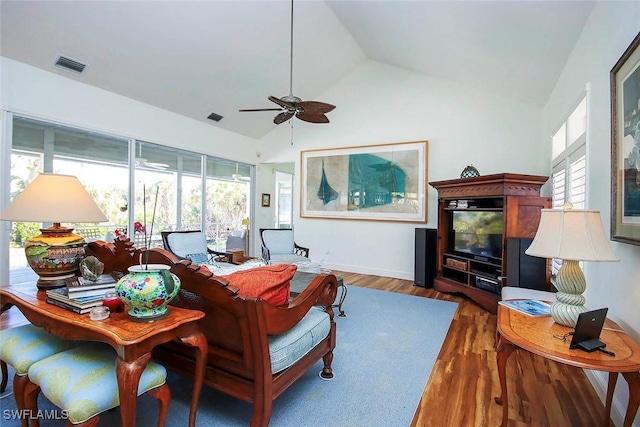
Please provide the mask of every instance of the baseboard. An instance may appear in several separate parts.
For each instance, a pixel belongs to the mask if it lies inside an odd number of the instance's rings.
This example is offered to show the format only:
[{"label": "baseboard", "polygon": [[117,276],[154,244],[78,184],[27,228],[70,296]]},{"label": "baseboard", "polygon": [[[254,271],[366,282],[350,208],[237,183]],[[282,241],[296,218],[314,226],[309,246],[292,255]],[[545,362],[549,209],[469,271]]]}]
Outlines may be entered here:
[{"label": "baseboard", "polygon": [[413,271],[409,272],[397,271],[393,270],[389,270],[370,268],[364,268],[356,266],[351,265],[328,263],[322,263],[323,268],[327,268],[333,270],[348,272],[353,273],[395,278],[400,279],[413,281]]},{"label": "baseboard", "polygon": [[[617,383],[616,392],[614,394],[612,403],[611,418],[615,426],[623,425],[624,417],[626,410],[628,399],[628,388],[626,382],[620,373]],[[608,373],[598,371],[588,370],[585,369],[584,371],[588,379],[594,388],[604,406],[606,402],[606,394],[608,383]],[[632,426],[636,427],[640,426],[640,420],[636,419]]]}]

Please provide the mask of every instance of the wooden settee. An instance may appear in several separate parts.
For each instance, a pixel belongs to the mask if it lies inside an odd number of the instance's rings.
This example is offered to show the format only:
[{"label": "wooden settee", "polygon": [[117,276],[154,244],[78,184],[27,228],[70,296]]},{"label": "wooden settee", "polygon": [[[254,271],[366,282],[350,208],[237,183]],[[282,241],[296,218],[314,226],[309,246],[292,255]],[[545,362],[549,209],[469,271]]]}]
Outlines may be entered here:
[{"label": "wooden settee", "polygon": [[[181,260],[164,249],[150,249],[148,262],[168,264],[181,281],[181,290],[171,304],[203,311],[208,315],[201,321],[201,328],[207,338],[208,344],[207,365],[203,379],[206,385],[253,404],[251,426],[267,426],[271,416],[273,401],[319,360],[323,359],[322,378],[333,378],[331,365],[336,341],[336,328],[332,308],[337,292],[337,281],[334,275],[318,275],[307,288],[285,307],[276,307],[259,298],[245,297],[238,294],[238,289],[222,277],[214,276],[207,270],[186,260]],[[320,306],[329,315],[330,327],[328,335],[293,365],[277,373],[272,373],[269,346],[269,336],[283,334],[290,330],[310,311],[313,306]],[[86,253],[95,256],[105,264],[105,272],[117,271],[125,272],[129,266],[139,263],[140,250],[135,249],[130,241],[124,238],[111,243],[99,241],[88,244]],[[190,377],[194,377],[194,351],[177,340],[154,349],[153,356],[168,369]]]}]

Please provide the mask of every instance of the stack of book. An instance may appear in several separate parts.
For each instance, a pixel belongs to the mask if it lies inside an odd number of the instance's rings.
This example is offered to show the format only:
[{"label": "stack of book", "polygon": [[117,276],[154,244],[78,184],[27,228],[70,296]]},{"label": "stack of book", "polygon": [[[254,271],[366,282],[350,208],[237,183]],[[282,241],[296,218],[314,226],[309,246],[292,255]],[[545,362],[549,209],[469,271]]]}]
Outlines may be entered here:
[{"label": "stack of book", "polygon": [[97,281],[88,281],[81,277],[74,277],[67,280],[67,286],[62,288],[47,290],[47,302],[80,314],[86,313],[95,307],[102,305],[102,300],[106,292],[115,290],[116,279],[112,275],[104,274],[99,277]]},{"label": "stack of book", "polygon": [[89,297],[98,295],[102,296],[106,292],[115,290],[116,278],[109,274],[103,274],[95,281],[90,281],[81,277],[75,277],[71,278],[66,281],[66,288],[70,298]]}]

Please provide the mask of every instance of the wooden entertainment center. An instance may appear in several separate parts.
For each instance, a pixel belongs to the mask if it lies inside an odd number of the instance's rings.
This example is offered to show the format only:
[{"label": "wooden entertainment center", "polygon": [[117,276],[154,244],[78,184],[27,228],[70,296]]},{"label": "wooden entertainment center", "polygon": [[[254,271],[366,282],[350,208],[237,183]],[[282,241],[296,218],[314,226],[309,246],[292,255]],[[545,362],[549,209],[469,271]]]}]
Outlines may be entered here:
[{"label": "wooden entertainment center", "polygon": [[[540,188],[548,180],[548,176],[527,175],[504,173],[469,178],[432,182],[428,183],[438,191],[438,216],[437,271],[433,289],[443,292],[461,292],[493,314],[497,313],[497,304],[500,299],[501,288],[506,284],[507,253],[506,248],[508,238],[534,238],[541,215],[541,209],[551,207],[551,198],[540,197]],[[455,227],[459,228],[456,239]]]}]

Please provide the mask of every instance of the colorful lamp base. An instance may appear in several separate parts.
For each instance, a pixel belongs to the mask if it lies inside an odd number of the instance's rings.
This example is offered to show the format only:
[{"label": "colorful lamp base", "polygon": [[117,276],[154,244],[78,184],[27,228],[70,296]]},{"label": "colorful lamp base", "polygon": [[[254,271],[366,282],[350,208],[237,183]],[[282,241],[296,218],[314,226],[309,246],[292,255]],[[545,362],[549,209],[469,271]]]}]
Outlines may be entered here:
[{"label": "colorful lamp base", "polygon": [[84,254],[85,242],[81,236],[72,233],[73,228],[61,227],[58,222],[51,227],[39,230],[43,233],[30,239],[25,244],[25,253],[29,265],[39,277],[37,284],[38,290],[47,290],[66,286],[66,279],[75,276],[81,259]]}]

